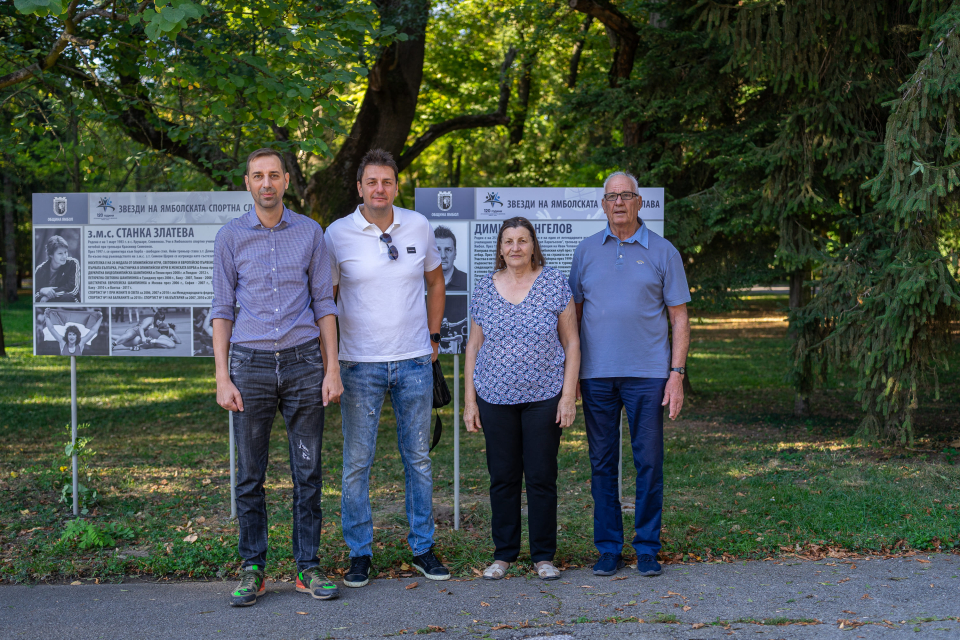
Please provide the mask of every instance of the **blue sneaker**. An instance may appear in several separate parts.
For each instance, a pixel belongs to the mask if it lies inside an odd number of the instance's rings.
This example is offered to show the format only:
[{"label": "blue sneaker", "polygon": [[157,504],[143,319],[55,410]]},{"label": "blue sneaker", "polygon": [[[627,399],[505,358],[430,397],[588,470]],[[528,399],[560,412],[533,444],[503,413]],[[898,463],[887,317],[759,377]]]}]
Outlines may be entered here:
[{"label": "blue sneaker", "polygon": [[605,576],[611,576],[616,574],[619,569],[623,568],[625,564],[620,554],[608,553],[603,553],[593,567],[593,571],[594,575]]},{"label": "blue sneaker", "polygon": [[646,554],[638,556],[637,569],[641,576],[648,577],[660,576],[663,572],[663,569],[654,556]]}]

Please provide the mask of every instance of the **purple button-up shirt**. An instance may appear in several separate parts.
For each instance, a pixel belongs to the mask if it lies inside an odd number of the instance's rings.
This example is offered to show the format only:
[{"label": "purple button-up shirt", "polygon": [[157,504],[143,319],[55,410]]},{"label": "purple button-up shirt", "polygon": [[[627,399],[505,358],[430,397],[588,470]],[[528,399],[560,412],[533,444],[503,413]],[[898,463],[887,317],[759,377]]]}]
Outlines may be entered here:
[{"label": "purple button-up shirt", "polygon": [[320,334],[316,322],[324,316],[338,313],[333,299],[330,263],[321,226],[313,220],[284,208],[281,221],[270,230],[261,224],[254,209],[224,225],[217,234],[214,248],[212,317],[235,321],[231,342],[255,349],[274,351],[293,347],[318,338]]}]

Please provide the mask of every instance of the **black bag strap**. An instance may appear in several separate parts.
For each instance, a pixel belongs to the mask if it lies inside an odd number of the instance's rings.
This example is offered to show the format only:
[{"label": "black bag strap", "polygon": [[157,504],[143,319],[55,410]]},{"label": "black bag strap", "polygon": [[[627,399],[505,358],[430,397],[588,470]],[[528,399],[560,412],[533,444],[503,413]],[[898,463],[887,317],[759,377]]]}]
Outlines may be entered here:
[{"label": "black bag strap", "polygon": [[434,431],[432,444],[429,451],[432,451],[436,447],[439,442],[441,438],[442,432],[442,423],[439,414],[438,410],[435,410],[436,416],[436,421],[434,427]]}]

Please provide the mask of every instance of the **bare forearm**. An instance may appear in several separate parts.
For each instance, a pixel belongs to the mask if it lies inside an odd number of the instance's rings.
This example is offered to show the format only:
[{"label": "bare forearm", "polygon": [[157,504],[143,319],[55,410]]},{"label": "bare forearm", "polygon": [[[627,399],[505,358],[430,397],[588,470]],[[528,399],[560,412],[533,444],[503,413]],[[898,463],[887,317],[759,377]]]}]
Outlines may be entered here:
[{"label": "bare forearm", "polygon": [[672,314],[672,367],[684,367],[686,362],[689,349],[690,337],[690,328],[687,314],[685,309]]},{"label": "bare forearm", "polygon": [[445,304],[445,289],[442,277],[437,282],[433,282],[428,286],[427,299],[428,330],[431,334],[440,332]]},{"label": "bare forearm", "polygon": [[213,334],[212,338],[215,362],[216,378],[218,382],[230,380],[229,369],[229,356],[230,338],[232,334],[233,321],[220,318],[212,319]]},{"label": "bare forearm", "polygon": [[317,323],[320,330],[325,373],[339,372],[338,347],[336,321],[336,316],[331,314],[321,318]]}]

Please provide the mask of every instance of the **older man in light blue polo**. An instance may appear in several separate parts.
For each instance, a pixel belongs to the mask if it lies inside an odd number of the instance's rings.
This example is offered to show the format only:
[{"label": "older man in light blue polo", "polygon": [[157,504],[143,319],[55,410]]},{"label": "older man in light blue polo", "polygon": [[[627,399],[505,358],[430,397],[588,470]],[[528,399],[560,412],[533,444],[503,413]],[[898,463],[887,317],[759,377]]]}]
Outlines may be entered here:
[{"label": "older man in light blue polo", "polygon": [[[619,418],[622,408],[626,409],[637,476],[634,547],[638,556],[637,568],[642,576],[659,576],[663,571],[656,558],[659,550],[663,491],[663,408],[668,407],[671,420],[679,414],[683,400],[682,381],[689,342],[689,325],[685,304],[691,300],[681,257],[671,243],[647,228],[638,215],[641,203],[637,181],[632,175],[618,171],[606,178],[602,205],[609,224],[604,230],[583,240],[575,251],[569,279],[580,324],[581,356],[580,382],[591,463],[594,510],[594,538],[600,557],[593,569],[596,575],[614,575],[623,565],[624,530],[618,492]],[[668,337],[672,326],[672,345]]]}]

